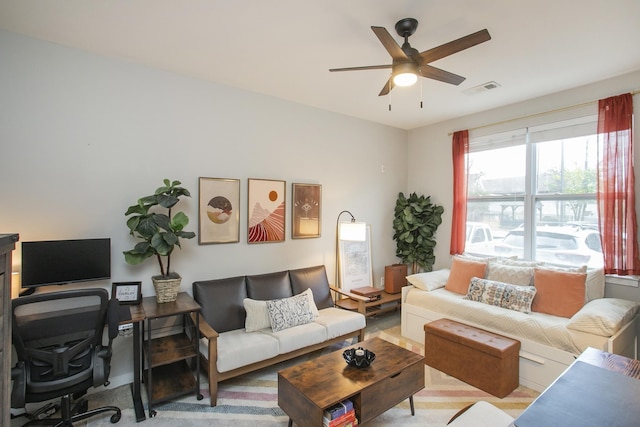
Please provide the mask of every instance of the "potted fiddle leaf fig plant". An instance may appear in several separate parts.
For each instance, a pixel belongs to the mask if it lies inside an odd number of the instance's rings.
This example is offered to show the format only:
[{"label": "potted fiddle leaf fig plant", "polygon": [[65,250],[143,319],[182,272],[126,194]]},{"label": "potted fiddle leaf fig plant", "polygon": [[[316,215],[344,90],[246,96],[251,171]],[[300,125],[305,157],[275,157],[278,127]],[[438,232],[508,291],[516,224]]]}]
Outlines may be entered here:
[{"label": "potted fiddle leaf fig plant", "polygon": [[415,193],[411,193],[408,198],[400,191],[396,202],[393,225],[394,233],[393,237],[397,245],[396,254],[405,264],[411,264],[413,274],[418,273],[418,269],[422,268],[427,271],[431,271],[435,262],[434,249],[436,245],[435,234],[438,227],[442,222],[443,207],[432,203],[430,197],[419,196]]},{"label": "potted fiddle leaf fig plant", "polygon": [[171,256],[176,246],[181,247],[179,239],[190,239],[195,237],[195,233],[183,230],[190,221],[184,212],[172,213],[172,208],[179,202],[181,197],[190,197],[190,191],[180,186],[182,182],[163,179],[164,185],[158,188],[154,194],[140,198],[136,204],[129,207],[124,215],[128,217],[126,223],[132,236],[140,240],[133,249],[123,252],[126,263],[133,265],[139,264],[147,259],[155,256],[159,265],[160,275],[153,276],[152,280],[156,291],[156,298],[159,303],[175,301],[180,286],[181,276],[171,270]]}]

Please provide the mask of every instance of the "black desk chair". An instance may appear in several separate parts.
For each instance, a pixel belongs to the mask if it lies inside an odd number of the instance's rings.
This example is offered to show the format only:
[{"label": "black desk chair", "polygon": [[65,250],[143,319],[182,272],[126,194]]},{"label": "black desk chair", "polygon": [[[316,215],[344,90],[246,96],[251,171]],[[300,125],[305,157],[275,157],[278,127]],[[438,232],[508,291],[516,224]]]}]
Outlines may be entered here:
[{"label": "black desk chair", "polygon": [[[62,291],[21,297],[12,301],[12,339],[19,361],[12,370],[13,385],[10,404],[14,408],[24,408],[26,403],[46,401],[61,397],[60,409],[61,419],[34,419],[24,425],[41,424],[63,426],[72,426],[74,422],[108,411],[116,412],[110,418],[111,423],[117,423],[121,417],[120,408],[109,406],[88,410],[88,402],[82,398],[71,407],[72,396],[75,400],[85,394],[90,387],[96,387],[109,384],[110,362],[112,351],[112,341],[118,333],[118,302],[115,298],[110,301],[107,290],[97,288]],[[104,346],[102,334],[106,324],[109,328],[108,344]]]}]

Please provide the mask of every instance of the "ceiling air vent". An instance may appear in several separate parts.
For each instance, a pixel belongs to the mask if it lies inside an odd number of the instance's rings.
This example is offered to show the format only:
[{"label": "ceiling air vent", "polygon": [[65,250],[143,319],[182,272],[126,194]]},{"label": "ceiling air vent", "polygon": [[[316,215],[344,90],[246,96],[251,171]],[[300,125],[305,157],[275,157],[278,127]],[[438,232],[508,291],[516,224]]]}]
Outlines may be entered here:
[{"label": "ceiling air vent", "polygon": [[500,86],[501,85],[494,81],[491,81],[486,83],[464,90],[463,93],[470,96],[473,95],[500,87]]}]

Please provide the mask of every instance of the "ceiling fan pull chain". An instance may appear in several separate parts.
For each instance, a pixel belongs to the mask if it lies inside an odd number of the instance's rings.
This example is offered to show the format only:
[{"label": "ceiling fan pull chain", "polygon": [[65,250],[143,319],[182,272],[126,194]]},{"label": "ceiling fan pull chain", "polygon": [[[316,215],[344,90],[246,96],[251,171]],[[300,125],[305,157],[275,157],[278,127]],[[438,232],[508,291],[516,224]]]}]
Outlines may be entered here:
[{"label": "ceiling fan pull chain", "polygon": [[421,78],[420,80],[420,107],[422,110],[423,106],[423,83]]},{"label": "ceiling fan pull chain", "polygon": [[388,108],[390,112],[392,110],[391,103],[391,79],[392,81],[391,77],[388,81],[389,90],[388,93],[389,104]]}]

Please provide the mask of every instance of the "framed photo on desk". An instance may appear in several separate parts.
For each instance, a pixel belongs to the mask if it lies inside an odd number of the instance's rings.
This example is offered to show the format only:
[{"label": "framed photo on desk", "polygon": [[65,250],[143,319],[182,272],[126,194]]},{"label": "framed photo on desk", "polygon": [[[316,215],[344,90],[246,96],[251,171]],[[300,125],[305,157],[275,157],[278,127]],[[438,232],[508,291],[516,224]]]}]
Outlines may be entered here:
[{"label": "framed photo on desk", "polygon": [[120,304],[136,305],[141,303],[141,282],[114,282],[112,286],[112,296],[118,299]]}]

